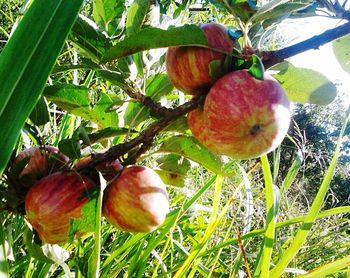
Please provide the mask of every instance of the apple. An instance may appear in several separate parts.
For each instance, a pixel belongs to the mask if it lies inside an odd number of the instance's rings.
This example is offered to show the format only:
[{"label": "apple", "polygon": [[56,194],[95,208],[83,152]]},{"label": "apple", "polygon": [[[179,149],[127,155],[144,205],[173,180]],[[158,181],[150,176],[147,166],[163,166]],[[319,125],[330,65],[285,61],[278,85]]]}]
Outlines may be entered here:
[{"label": "apple", "polygon": [[33,182],[30,181],[36,181],[50,173],[52,170],[57,169],[67,164],[69,160],[69,158],[60,152],[59,149],[52,146],[47,145],[42,148],[37,146],[26,149],[19,154],[14,160],[12,168],[19,164],[25,158],[30,157],[28,162],[23,169],[19,172],[18,176],[27,186],[26,179],[27,179],[29,184]]},{"label": "apple", "polygon": [[[29,190],[25,199],[25,205],[26,217],[29,222],[38,233],[43,242],[55,244],[68,242],[69,238],[70,222],[74,219],[78,219],[82,217],[82,207],[90,201],[89,193],[96,184],[91,179],[86,176],[81,176],[74,172],[57,172],[43,178],[34,184]],[[75,235],[78,236],[88,231],[82,230],[76,231]]]},{"label": "apple", "polygon": [[[116,177],[122,170],[123,166],[118,159],[115,159],[115,160],[111,162],[105,161],[102,162],[97,165],[96,168],[103,176],[107,181],[109,181]],[[88,164],[91,160],[92,162],[93,156],[91,155],[88,156],[83,158],[79,161],[76,163],[75,168],[81,167]],[[100,155],[102,154],[96,154],[96,156]]]},{"label": "apple", "polygon": [[204,106],[188,113],[188,125],[194,136],[205,146],[213,152],[222,155],[226,155],[235,159],[248,159],[255,158],[268,153],[275,149],[283,140],[289,128],[291,116],[289,102],[284,91],[278,82],[272,77],[265,73],[262,81],[257,79],[244,70],[239,70],[227,74],[218,80],[211,88],[205,100]]},{"label": "apple", "polygon": [[166,56],[166,68],[168,76],[170,80],[176,88],[187,94],[196,95],[206,93],[210,87],[216,80],[219,76],[211,76],[209,67],[210,63],[216,60],[223,66],[227,54],[231,53],[236,43],[229,37],[227,28],[220,24],[216,23],[209,23],[203,24],[200,27],[204,32],[208,42],[209,47],[220,50],[221,52],[212,50],[208,48],[193,46],[169,47]]},{"label": "apple", "polygon": [[166,215],[169,211],[169,203],[165,185],[156,172],[149,168],[142,166],[131,166],[124,169],[120,176],[109,184],[105,190],[103,200],[102,213],[111,224],[122,230],[132,232],[151,232],[164,222]]}]

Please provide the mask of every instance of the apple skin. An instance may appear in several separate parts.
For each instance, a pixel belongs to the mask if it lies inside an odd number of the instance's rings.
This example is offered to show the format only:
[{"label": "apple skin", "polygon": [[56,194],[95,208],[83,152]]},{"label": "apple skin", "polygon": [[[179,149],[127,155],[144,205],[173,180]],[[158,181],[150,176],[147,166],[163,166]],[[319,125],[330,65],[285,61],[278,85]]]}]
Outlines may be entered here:
[{"label": "apple skin", "polygon": [[193,95],[198,95],[207,93],[209,88],[216,80],[210,76],[209,66],[212,61],[219,60],[222,66],[226,57],[226,53],[231,53],[235,45],[235,43],[228,34],[227,28],[220,24],[216,23],[209,23],[203,24],[200,27],[204,32],[210,47],[221,50],[222,52],[214,51],[208,48],[193,46],[169,47],[166,56],[166,68],[168,76],[170,80],[176,88],[182,91],[186,94]]},{"label": "apple skin", "polygon": [[102,213],[112,225],[121,230],[132,232],[151,232],[164,222],[166,215],[169,211],[169,203],[165,185],[156,172],[149,168],[142,166],[131,166],[124,169],[120,176],[109,185],[105,190],[103,200]]},{"label": "apple skin", "polygon": [[[82,215],[82,209],[85,204],[89,202],[89,190],[96,185],[89,177],[79,175],[75,172],[57,172],[41,179],[30,188],[25,199],[25,205],[26,217],[30,223],[38,233],[42,241],[46,243],[56,244],[69,242],[69,235],[70,221],[73,219],[79,219]],[[77,231],[76,237],[88,231]]]},{"label": "apple skin", "polygon": [[263,80],[259,80],[250,75],[246,70],[240,70],[229,73],[221,78],[213,85],[208,94],[205,101],[204,107],[191,111],[188,115],[188,124],[194,136],[205,146],[214,153],[228,156],[235,159],[248,159],[255,158],[268,153],[275,149],[282,141],[287,133],[290,123],[291,116],[290,111],[290,105],[284,91],[278,82],[272,77],[265,73]]},{"label": "apple skin", "polygon": [[52,146],[47,145],[43,148],[37,147],[37,146],[26,149],[19,154],[14,160],[13,165],[20,163],[20,161],[27,157],[31,157],[30,158],[27,164],[19,174],[18,177],[25,183],[27,176],[28,178],[28,182],[31,180],[38,180],[51,172],[51,170],[57,169],[65,165],[69,162],[69,158],[60,152],[59,149]]}]

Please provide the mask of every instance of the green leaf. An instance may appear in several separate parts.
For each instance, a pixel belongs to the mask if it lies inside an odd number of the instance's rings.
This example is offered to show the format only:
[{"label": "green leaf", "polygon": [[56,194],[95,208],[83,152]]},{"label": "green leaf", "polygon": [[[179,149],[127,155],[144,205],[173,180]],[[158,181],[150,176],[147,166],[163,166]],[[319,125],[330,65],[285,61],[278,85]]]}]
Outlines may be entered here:
[{"label": "green leaf", "polygon": [[88,273],[89,273],[88,277],[100,277],[99,272],[100,268],[101,246],[101,228],[102,210],[103,192],[106,187],[106,182],[100,173],[99,175],[100,179],[100,185],[101,185],[96,193],[97,194],[96,198],[95,207],[90,207],[90,212],[87,211],[87,213],[90,213],[90,217],[94,220],[93,228],[94,234],[94,240],[93,251],[90,256],[88,263]]},{"label": "green leaf", "polygon": [[227,172],[224,168],[224,164],[220,156],[215,155],[198,142],[194,137],[190,136],[186,136],[176,136],[165,140],[157,151],[157,153],[171,153],[179,155],[187,158],[200,164],[204,167],[218,174],[222,175],[227,176],[232,174],[232,172]]},{"label": "green leaf", "polygon": [[2,129],[7,131],[2,134],[0,141],[0,175],[6,165],[18,138],[21,130],[26,120],[34,108],[40,96],[50,72],[63,46],[66,37],[74,22],[83,1],[81,0],[70,1],[66,0],[48,0],[46,1],[33,1],[0,55],[0,125]]},{"label": "green leaf", "polygon": [[274,75],[274,76],[281,84],[286,93],[289,100],[293,102],[300,103],[308,103],[320,105],[326,105],[330,103],[335,99],[337,92],[336,86],[331,82],[322,74],[313,70],[304,68],[298,68],[294,66],[288,62],[284,62],[275,66],[270,70],[276,70],[280,72]]},{"label": "green leaf", "polygon": [[335,55],[337,59],[344,71],[345,71],[350,74],[350,51],[349,47],[350,43],[350,35],[346,35],[334,41],[333,42],[333,50]]},{"label": "green leaf", "polygon": [[69,37],[72,42],[76,45],[82,55],[90,59],[96,63],[98,63],[100,59],[103,55],[112,45],[110,41],[107,37],[98,27],[95,23],[88,18],[80,14],[73,26],[71,33]]},{"label": "green leaf", "polygon": [[274,241],[275,239],[275,207],[274,188],[272,176],[268,159],[266,155],[263,155],[261,158],[262,167],[264,179],[265,186],[266,218],[266,230],[264,239],[264,243],[262,255],[260,258],[261,260],[261,272],[259,277],[269,277],[269,271],[271,263],[271,259]]},{"label": "green leaf", "polygon": [[63,85],[54,85],[45,88],[44,94],[48,100],[50,100],[63,109],[73,114],[96,123],[102,128],[111,127],[118,127],[118,117],[116,112],[110,109],[116,104],[120,104],[121,100],[115,95],[101,93],[99,99],[95,104],[91,103],[88,89],[85,87],[68,84]]},{"label": "green leaf", "polygon": [[281,192],[282,194],[286,192],[288,190],[295,179],[299,171],[303,161],[303,156],[301,152],[302,151],[299,151],[294,161],[290,167],[285,178],[284,179],[281,186]]},{"label": "green leaf", "polygon": [[112,83],[113,84],[118,86],[123,89],[127,87],[127,82],[124,80],[126,79],[124,75],[118,72],[106,70],[98,70],[97,72],[98,76]]},{"label": "green leaf", "polygon": [[135,0],[131,5],[128,10],[127,13],[126,28],[126,32],[128,36],[129,36],[136,33],[140,31],[144,22],[145,18],[150,7],[150,1],[140,0]]},{"label": "green leaf", "polygon": [[36,125],[43,125],[50,121],[50,117],[45,99],[42,96],[37,103],[34,109],[30,115],[29,117],[32,122]]},{"label": "green leaf", "polygon": [[188,45],[194,45],[207,47],[208,43],[204,33],[197,25],[183,25],[185,26],[171,28],[167,30],[151,27],[145,28],[135,34],[131,35],[110,48],[105,54],[101,62],[107,62],[142,51],[157,48],[161,48],[173,46]]},{"label": "green leaf", "polygon": [[23,234],[23,240],[27,250],[32,257],[38,260],[50,263],[54,262],[48,258],[43,252],[42,247],[35,243],[34,238],[33,232],[26,226],[24,231]]},{"label": "green leaf", "polygon": [[256,11],[257,10],[256,5],[257,4],[256,0],[232,0],[230,5],[233,9],[238,17],[245,22],[247,22]]},{"label": "green leaf", "polygon": [[264,66],[261,60],[256,54],[252,55],[251,62],[252,63],[248,70],[249,73],[255,78],[261,80],[263,80],[264,72]]},{"label": "green leaf", "polygon": [[274,0],[269,2],[263,6],[252,16],[250,20],[253,24],[260,23],[266,20],[270,20],[276,18],[286,18],[292,13],[296,11],[301,10],[305,8],[313,2],[309,0],[294,1],[296,0],[289,1],[291,0]]},{"label": "green leaf", "polygon": [[191,165],[189,161],[185,158],[181,156],[174,154],[168,154],[161,157],[157,159],[158,167],[155,171],[159,174],[165,184],[181,187],[185,186],[185,178],[187,173],[190,169]]},{"label": "green leaf", "polygon": [[212,79],[216,80],[222,76],[224,75],[224,69],[220,60],[214,60],[209,63],[209,74],[212,78]]},{"label": "green leaf", "polygon": [[168,171],[160,169],[155,169],[155,171],[160,177],[164,183],[171,186],[180,187],[184,187],[185,185],[185,175],[183,175],[177,172]]},{"label": "green leaf", "polygon": [[91,232],[95,231],[96,225],[96,214],[99,214],[99,209],[98,204],[100,192],[100,188],[98,187],[94,187],[90,189],[89,188],[88,196],[90,200],[84,205],[82,209],[82,213],[81,217],[76,219],[72,219],[70,222],[69,235],[70,240],[73,240],[76,233],[80,231],[81,232]]},{"label": "green leaf", "polygon": [[125,0],[117,0],[119,1],[111,0],[94,0],[93,5],[93,17],[95,21],[103,30],[107,31],[109,35],[116,35],[117,30],[122,28],[124,23],[123,20],[123,14],[125,10]]},{"label": "green leaf", "polygon": [[4,228],[3,221],[2,217],[0,217],[1,224],[0,231],[0,271],[4,278],[10,277],[9,274],[9,267],[7,259],[6,247],[5,242],[5,232]]},{"label": "green leaf", "polygon": [[81,157],[81,145],[78,139],[79,138],[72,138],[70,139],[64,139],[59,142],[58,146],[61,152],[66,155],[70,158],[73,159],[77,159]]}]

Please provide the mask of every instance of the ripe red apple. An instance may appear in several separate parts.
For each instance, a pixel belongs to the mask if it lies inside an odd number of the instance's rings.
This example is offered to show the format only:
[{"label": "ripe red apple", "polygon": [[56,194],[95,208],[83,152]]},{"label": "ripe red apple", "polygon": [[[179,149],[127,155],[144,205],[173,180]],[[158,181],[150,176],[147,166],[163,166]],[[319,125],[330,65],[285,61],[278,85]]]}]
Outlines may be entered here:
[{"label": "ripe red apple", "polygon": [[[69,237],[70,221],[74,219],[78,219],[82,217],[82,209],[85,204],[89,202],[89,192],[95,184],[91,179],[85,176],[81,176],[74,172],[57,172],[43,178],[34,184],[29,190],[25,199],[25,206],[26,216],[28,220],[38,233],[42,241],[48,243],[64,243],[68,241]],[[78,236],[87,231],[83,230],[79,231],[75,234]]]},{"label": "ripe red apple", "polygon": [[56,148],[52,146],[47,145],[43,148],[37,147],[32,147],[24,150],[16,157],[12,166],[13,167],[19,164],[25,158],[29,157],[29,160],[27,164],[21,171],[18,176],[27,186],[26,179],[28,177],[28,184],[32,180],[36,181],[50,173],[51,170],[60,168],[69,162],[69,158],[63,154]]},{"label": "ripe red apple", "polygon": [[149,232],[154,230],[164,222],[166,215],[169,211],[169,205],[168,198],[165,186],[161,179],[156,172],[149,168],[142,166],[131,166],[124,169],[121,175],[108,186],[104,193],[102,212],[110,223],[119,229],[131,232]]},{"label": "ripe red apple", "polygon": [[212,49],[207,48],[192,46],[170,47],[167,52],[166,57],[166,66],[168,77],[176,88],[187,94],[196,95],[206,93],[211,86],[219,76],[215,77],[212,77],[209,70],[210,63],[216,60],[220,61],[222,67],[226,58],[226,54],[231,53],[235,45],[234,41],[229,37],[227,28],[217,23],[208,23],[206,24],[202,24],[200,27],[204,32],[210,47],[220,50],[221,52],[210,50]]},{"label": "ripe red apple", "polygon": [[235,159],[249,159],[261,156],[275,149],[283,140],[288,130],[290,122],[290,104],[280,84],[272,77],[265,73],[263,80],[259,80],[250,75],[246,70],[238,70],[230,73],[221,78],[213,85],[208,94],[205,101],[204,107],[193,111],[188,114],[188,124],[193,134],[202,144],[215,153],[229,156]]}]

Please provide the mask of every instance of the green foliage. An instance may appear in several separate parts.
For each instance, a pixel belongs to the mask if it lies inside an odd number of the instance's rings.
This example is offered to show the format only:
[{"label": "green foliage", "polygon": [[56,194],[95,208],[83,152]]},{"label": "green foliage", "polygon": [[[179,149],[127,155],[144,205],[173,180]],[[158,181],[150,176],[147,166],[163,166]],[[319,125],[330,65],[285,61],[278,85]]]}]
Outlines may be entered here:
[{"label": "green foliage", "polygon": [[280,82],[286,93],[290,101],[298,103],[308,103],[320,105],[326,105],[330,103],[334,100],[336,96],[337,90],[334,84],[329,81],[326,77],[319,73],[310,69],[300,68],[295,67],[291,64],[287,62],[284,62],[272,68],[280,72],[273,76]]},{"label": "green foliage", "polygon": [[[172,117],[173,109],[194,100],[174,88],[165,72],[165,48],[172,46],[208,46],[207,38],[197,24],[214,20],[232,28],[230,34],[241,44],[226,60],[224,69],[215,61],[210,64],[211,76],[235,69],[247,69],[256,78],[263,78],[265,53],[261,52],[260,43],[273,36],[276,26],[285,19],[314,15],[320,4],[309,1],[269,1],[262,6],[254,1],[175,1],[171,0],[149,1],[121,1],[101,0],[85,1],[78,15],[82,1],[34,1],[21,20],[21,3],[13,0],[0,3],[1,39],[8,41],[0,56],[0,125],[4,132],[0,142],[0,172],[4,170],[0,183],[0,209],[2,224],[0,231],[0,272],[9,277],[67,277],[73,273],[77,277],[232,277],[251,274],[255,277],[295,277],[298,270],[305,277],[344,277],[349,271],[349,180],[348,125],[339,126],[343,112],[338,100],[329,106],[297,105],[294,111],[294,125],[278,151],[259,160],[235,161],[213,154],[189,134],[186,115]],[[71,220],[71,234],[78,230],[90,230],[88,234],[62,246],[42,245],[37,233],[31,229],[24,216],[23,189],[13,180],[30,158],[25,159],[18,165],[12,168],[11,152],[33,145],[54,144],[71,159],[66,167],[72,167],[76,161],[91,154],[116,151],[123,152],[118,158],[124,165],[130,162],[153,167],[168,186],[171,211],[164,222],[156,231],[146,234],[133,234],[114,229],[101,215],[104,188],[109,184],[100,176],[100,192],[84,207],[82,219]],[[336,98],[336,86],[318,72],[294,66],[287,61],[272,68],[291,101],[303,104],[327,105]],[[345,71],[349,72],[348,35],[332,42],[338,60]],[[131,144],[155,130],[154,135],[136,144]],[[335,145],[340,132],[345,133],[342,152],[340,148],[341,136]],[[11,31],[15,22],[20,22],[11,37]]]},{"label": "green foliage", "polygon": [[338,61],[343,69],[347,72],[350,73],[350,52],[348,46],[350,42],[350,35],[348,35],[334,41],[333,44],[333,49]]}]

